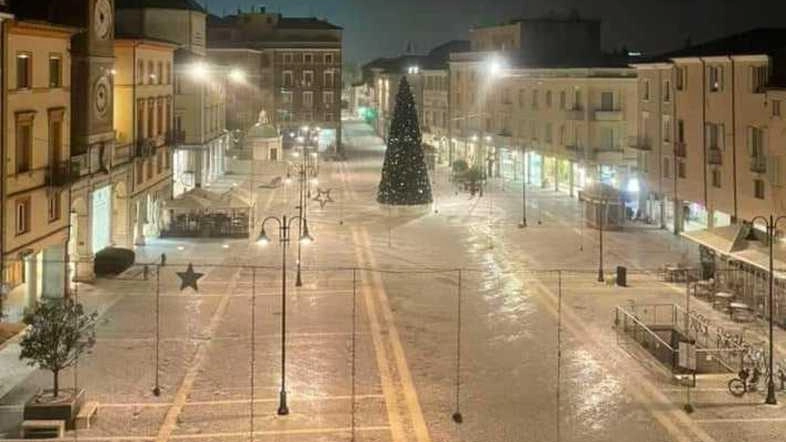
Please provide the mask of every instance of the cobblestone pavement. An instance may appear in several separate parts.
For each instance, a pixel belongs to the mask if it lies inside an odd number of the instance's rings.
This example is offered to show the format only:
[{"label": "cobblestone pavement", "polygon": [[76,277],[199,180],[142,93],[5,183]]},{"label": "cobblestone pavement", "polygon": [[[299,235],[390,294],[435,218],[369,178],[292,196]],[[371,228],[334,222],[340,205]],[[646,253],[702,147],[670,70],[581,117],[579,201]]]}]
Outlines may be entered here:
[{"label": "cobblestone pavement", "polygon": [[[102,440],[411,441],[759,441],[781,440],[779,427],[786,418],[780,407],[765,407],[759,393],[736,399],[725,391],[729,375],[700,376],[691,397],[697,412],[689,415],[682,411],[686,393],[660,365],[613,329],[615,305],[685,303],[685,286],[660,282],[654,270],[666,263],[695,258],[694,247],[668,233],[641,225],[603,235],[607,274],[618,264],[629,267],[629,288],[597,283],[598,231],[580,228],[577,199],[545,189],[528,189],[530,226],[520,230],[520,183],[494,181],[482,199],[455,192],[442,168],[434,175],[436,202],[429,210],[386,210],[373,203],[383,148],[365,125],[348,121],[345,131],[351,154],[347,162],[322,162],[319,186],[329,187],[336,202],[321,209],[312,202],[309,224],[316,241],[303,249],[303,287],[294,287],[297,248],[290,245],[287,275],[286,389],[291,414],[278,417],[281,366],[281,250],[277,243],[264,248],[245,240],[219,241],[157,240],[137,250],[139,262],[153,262],[166,252],[167,266],[151,268],[145,281],[139,267],[120,278],[79,286],[77,296],[90,308],[103,310],[95,351],[62,377],[66,386],[76,384],[102,405],[92,429],[68,432],[68,440]],[[0,402],[0,435],[5,441],[17,437],[23,401],[51,381],[46,373],[30,372]],[[295,189],[259,189],[259,215],[293,214]],[[177,275],[190,261],[201,274],[198,291],[181,290]],[[729,329],[741,329],[705,303],[695,300],[690,307]],[[745,325],[751,340],[764,339],[763,324]],[[450,416],[459,409],[465,422],[457,425]],[[786,335],[778,330],[778,347],[786,346]],[[157,373],[162,395],[153,396]],[[267,233],[275,243],[278,233],[268,225]]]}]

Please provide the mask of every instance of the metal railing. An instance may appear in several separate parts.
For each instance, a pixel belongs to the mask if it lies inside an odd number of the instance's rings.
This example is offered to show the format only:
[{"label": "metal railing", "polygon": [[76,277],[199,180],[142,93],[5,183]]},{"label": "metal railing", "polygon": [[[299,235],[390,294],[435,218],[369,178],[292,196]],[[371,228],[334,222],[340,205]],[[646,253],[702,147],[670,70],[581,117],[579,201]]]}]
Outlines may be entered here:
[{"label": "metal railing", "polygon": [[[653,330],[640,318],[638,313],[628,311],[621,306],[615,307],[615,317],[614,322],[616,330],[630,338],[651,354],[658,360],[674,371],[677,367],[678,355],[678,351],[667,342]],[[657,317],[659,309],[653,309],[648,311]]]},{"label": "metal railing", "polygon": [[767,169],[767,157],[763,155],[756,155],[750,158],[750,171],[757,173],[766,173]]},{"label": "metal railing", "polygon": [[648,137],[640,136],[629,136],[628,139],[628,146],[633,149],[645,151],[650,151],[652,148],[650,139]]},{"label": "metal railing", "polygon": [[722,151],[718,148],[712,147],[707,150],[707,160],[708,164],[715,165],[722,165]]},{"label": "metal railing", "polygon": [[685,158],[687,155],[687,147],[685,142],[683,141],[675,141],[674,144],[674,153],[676,157]]},{"label": "metal railing", "polygon": [[697,371],[706,373],[735,372],[742,368],[744,356],[754,346],[747,342],[741,332],[724,330],[721,326],[713,324],[697,312],[688,312],[677,304],[631,304],[624,307],[618,306],[615,310],[615,326],[618,331],[630,337],[673,371],[680,371],[677,365],[679,349],[675,347],[673,338],[668,342],[662,335],[676,333],[680,339],[694,340],[696,344],[697,360]]}]

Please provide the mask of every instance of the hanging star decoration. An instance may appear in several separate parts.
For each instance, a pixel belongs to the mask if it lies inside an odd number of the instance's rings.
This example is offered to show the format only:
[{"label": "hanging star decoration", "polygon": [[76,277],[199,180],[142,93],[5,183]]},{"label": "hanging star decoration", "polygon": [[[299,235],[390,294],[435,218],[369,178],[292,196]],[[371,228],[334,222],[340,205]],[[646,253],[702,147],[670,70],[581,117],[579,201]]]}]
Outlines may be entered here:
[{"label": "hanging star decoration", "polygon": [[335,202],[330,195],[333,188],[327,189],[317,188],[317,195],[312,199],[319,203],[321,210],[329,203]]},{"label": "hanging star decoration", "polygon": [[194,289],[194,291],[198,291],[197,280],[205,274],[195,272],[191,263],[189,263],[187,268],[185,272],[177,272],[177,274],[181,279],[181,286],[180,291],[184,290],[186,287],[190,287]]}]

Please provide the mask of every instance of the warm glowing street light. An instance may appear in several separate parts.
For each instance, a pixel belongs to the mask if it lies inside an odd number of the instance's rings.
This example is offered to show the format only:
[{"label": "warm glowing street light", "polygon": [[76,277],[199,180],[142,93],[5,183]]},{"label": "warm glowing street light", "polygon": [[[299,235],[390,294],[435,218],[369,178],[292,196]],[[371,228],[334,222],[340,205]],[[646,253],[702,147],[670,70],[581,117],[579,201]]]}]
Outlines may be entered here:
[{"label": "warm glowing street light", "polygon": [[191,65],[189,69],[189,73],[193,79],[199,80],[203,80],[207,78],[208,72],[208,68],[205,62],[196,62]]},{"label": "warm glowing street light", "polygon": [[229,73],[229,79],[233,82],[237,83],[241,83],[245,82],[246,76],[246,75],[244,71],[240,69],[234,68]]}]

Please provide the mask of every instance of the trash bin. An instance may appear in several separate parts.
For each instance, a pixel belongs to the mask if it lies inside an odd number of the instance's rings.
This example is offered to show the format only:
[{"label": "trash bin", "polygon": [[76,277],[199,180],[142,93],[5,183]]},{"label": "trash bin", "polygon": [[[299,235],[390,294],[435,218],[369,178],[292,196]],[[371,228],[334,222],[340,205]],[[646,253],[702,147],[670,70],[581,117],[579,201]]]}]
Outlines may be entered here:
[{"label": "trash bin", "polygon": [[616,276],[617,274],[616,281],[618,286],[622,287],[626,287],[627,285],[626,276],[627,278],[627,271],[626,267],[622,266],[617,266],[616,271]]}]

